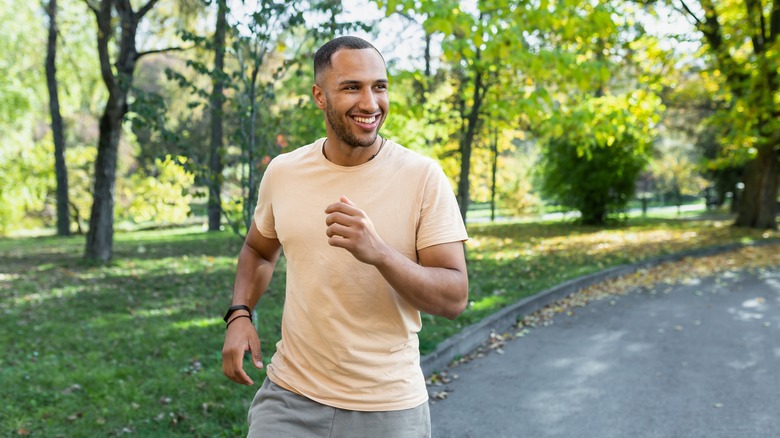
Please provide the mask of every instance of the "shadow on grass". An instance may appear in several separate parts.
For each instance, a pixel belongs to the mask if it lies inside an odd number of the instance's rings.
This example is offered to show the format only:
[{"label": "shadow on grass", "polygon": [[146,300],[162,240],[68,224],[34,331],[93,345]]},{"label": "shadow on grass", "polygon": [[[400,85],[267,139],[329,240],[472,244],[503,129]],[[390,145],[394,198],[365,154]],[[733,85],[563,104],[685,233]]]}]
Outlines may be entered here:
[{"label": "shadow on grass", "polygon": [[[0,430],[27,430],[43,436],[111,436],[131,432],[143,436],[238,436],[244,434],[246,404],[258,387],[248,388],[232,383],[222,375],[220,353],[224,336],[224,323],[221,318],[230,296],[235,270],[231,257],[180,256],[150,260],[134,259],[117,261],[114,265],[100,268],[75,265],[72,269],[59,266],[40,272],[33,270],[19,272],[14,279],[1,283],[3,290],[0,301],[4,317],[0,323],[0,339],[6,352],[0,360],[0,372],[8,397],[0,411]],[[265,359],[270,359],[279,338],[285,272],[277,272],[259,310],[259,330]],[[263,372],[249,369],[248,361],[245,366],[257,383],[264,377]]]},{"label": "shadow on grass", "polygon": [[[117,266],[130,259],[149,260],[186,256],[237,257],[243,242],[232,233],[182,232],[178,230],[171,230],[167,236],[164,231],[129,233],[116,233],[112,262],[108,262],[108,267]],[[91,264],[84,260],[84,255],[86,238],[82,236],[58,237],[48,236],[46,237],[8,239],[0,241],[0,272],[10,273],[36,269],[40,271],[56,268],[80,269],[101,268],[100,265]]]},{"label": "shadow on grass", "polygon": [[[0,408],[0,430],[16,430],[22,426],[43,436],[119,435],[125,427],[140,436],[242,436],[246,404],[256,388],[241,388],[221,376],[220,354],[225,329],[221,317],[230,297],[241,241],[232,234],[179,230],[117,234],[114,261],[107,266],[88,266],[82,261],[84,237],[64,238],[15,239],[0,241],[0,341],[8,353],[0,357],[0,374],[10,398]],[[723,222],[701,222],[685,220],[634,220],[604,228],[584,227],[568,223],[471,225],[468,252],[470,306],[456,321],[424,315],[420,343],[422,354],[432,351],[440,341],[506,306],[569,279],[616,265],[697,247],[777,236],[776,232],[736,229]],[[285,277],[283,258],[258,309],[264,358],[269,361],[279,335]]]}]

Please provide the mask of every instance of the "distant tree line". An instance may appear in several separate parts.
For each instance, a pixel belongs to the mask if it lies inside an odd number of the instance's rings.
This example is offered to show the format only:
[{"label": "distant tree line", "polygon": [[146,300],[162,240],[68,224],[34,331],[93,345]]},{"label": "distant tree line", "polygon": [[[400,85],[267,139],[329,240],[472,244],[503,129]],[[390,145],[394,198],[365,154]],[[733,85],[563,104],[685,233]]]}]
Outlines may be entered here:
[{"label": "distant tree line", "polygon": [[[717,3],[706,0],[559,2],[493,1],[453,7],[449,2],[374,1],[387,18],[348,23],[340,1],[322,0],[300,2],[219,0],[47,0],[42,8],[1,0],[0,73],[0,175],[9,182],[0,189],[0,233],[31,224],[56,225],[59,235],[86,230],[85,258],[103,264],[112,258],[115,220],[179,223],[194,214],[205,217],[210,231],[227,226],[240,236],[248,225],[264,168],[274,156],[323,136],[322,117],[310,102],[312,54],[321,43],[334,36],[361,31],[380,39],[413,37],[414,68],[390,61],[392,113],[382,133],[411,148],[438,159],[451,179],[464,219],[473,201],[516,212],[531,211],[548,202],[581,212],[580,221],[598,225],[623,212],[632,199],[662,193],[676,199],[705,194],[714,206],[732,200],[738,227],[776,228],[780,159],[778,66],[780,62],[780,4],[772,2]],[[652,23],[671,18],[687,20],[692,31],[679,35],[655,35]],[[376,33],[382,20],[397,20],[405,31],[391,36]],[[700,51],[685,51],[681,39],[699,45]]]}]

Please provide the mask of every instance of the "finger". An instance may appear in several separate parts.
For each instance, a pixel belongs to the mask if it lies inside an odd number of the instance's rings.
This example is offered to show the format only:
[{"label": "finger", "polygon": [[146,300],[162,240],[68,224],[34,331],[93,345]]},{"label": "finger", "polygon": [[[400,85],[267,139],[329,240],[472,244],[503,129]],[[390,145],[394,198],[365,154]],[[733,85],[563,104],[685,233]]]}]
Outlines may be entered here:
[{"label": "finger", "polygon": [[261,350],[261,345],[258,337],[254,339],[250,339],[249,344],[249,348],[251,355],[252,362],[255,368],[259,369],[263,369],[263,364]]},{"label": "finger", "polygon": [[243,371],[243,353],[245,352],[240,349],[231,349],[223,350],[222,357],[223,355],[223,373],[231,380],[237,383],[248,385],[254,384],[249,376]]},{"label": "finger", "polygon": [[236,376],[232,380],[238,383],[248,386],[250,386],[254,384],[253,380],[252,380],[246,372],[242,369],[240,369]]},{"label": "finger", "polygon": [[326,225],[330,226],[334,224],[339,224],[343,225],[348,226],[352,225],[354,221],[354,217],[349,215],[342,212],[333,212],[326,216]]},{"label": "finger", "polygon": [[341,202],[337,202],[337,203],[330,204],[326,207],[325,212],[327,214],[333,213],[341,210],[341,208],[339,208],[345,204]]},{"label": "finger", "polygon": [[330,205],[326,207],[325,212],[326,214],[330,214],[334,213],[339,212],[352,216],[360,214],[361,210],[353,205],[348,204],[344,202],[337,202]]},{"label": "finger", "polygon": [[326,234],[330,239],[335,237],[340,238],[349,238],[352,234],[350,227],[340,224],[331,224],[326,230]]},{"label": "finger", "polygon": [[232,378],[235,382],[247,385],[252,385],[253,383],[252,379],[247,375],[243,368],[243,364],[244,354],[248,347],[248,346],[242,350],[233,355],[233,369],[235,370],[233,378]]},{"label": "finger", "polygon": [[341,196],[339,202],[334,203],[327,206],[325,212],[328,213],[336,212],[338,211],[343,212],[349,215],[359,215],[363,213],[363,211],[353,203],[350,199],[345,196]]},{"label": "finger", "polygon": [[346,249],[351,252],[353,246],[350,240],[346,238],[339,236],[333,236],[328,239],[329,245],[334,247]]}]

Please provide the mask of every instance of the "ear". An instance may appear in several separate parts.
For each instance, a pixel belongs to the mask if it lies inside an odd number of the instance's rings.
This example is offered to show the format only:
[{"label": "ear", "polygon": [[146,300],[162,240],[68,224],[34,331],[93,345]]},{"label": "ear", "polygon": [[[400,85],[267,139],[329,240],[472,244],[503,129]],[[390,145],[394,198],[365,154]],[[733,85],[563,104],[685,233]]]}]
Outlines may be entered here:
[{"label": "ear", "polygon": [[319,109],[324,110],[326,109],[326,96],[325,92],[319,85],[315,84],[312,88],[312,94],[315,101]]}]

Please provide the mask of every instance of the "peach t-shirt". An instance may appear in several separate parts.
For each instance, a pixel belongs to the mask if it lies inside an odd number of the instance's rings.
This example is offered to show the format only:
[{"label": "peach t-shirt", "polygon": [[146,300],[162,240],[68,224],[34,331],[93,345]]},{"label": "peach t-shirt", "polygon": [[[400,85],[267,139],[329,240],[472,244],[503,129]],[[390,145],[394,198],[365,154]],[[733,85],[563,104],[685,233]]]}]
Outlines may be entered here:
[{"label": "peach t-shirt", "polygon": [[280,240],[287,260],[286,294],[282,324],[282,337],[266,373],[274,383],[323,404],[343,409],[362,411],[383,411],[413,408],[427,401],[428,396],[419,362],[418,333],[421,327],[420,313],[396,293],[375,267],[358,261],[347,250],[329,246],[324,209],[344,195],[367,213],[379,235],[390,245],[413,261],[417,261],[417,251],[434,245],[467,240],[467,235],[451,186],[437,163],[388,140],[377,156],[363,165],[351,167],[338,166],[327,160],[322,153],[323,138],[314,143],[275,158],[268,167],[260,186],[255,222],[262,235]]}]

